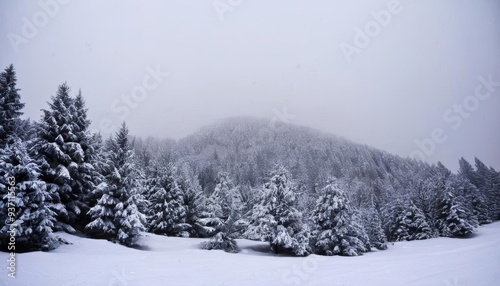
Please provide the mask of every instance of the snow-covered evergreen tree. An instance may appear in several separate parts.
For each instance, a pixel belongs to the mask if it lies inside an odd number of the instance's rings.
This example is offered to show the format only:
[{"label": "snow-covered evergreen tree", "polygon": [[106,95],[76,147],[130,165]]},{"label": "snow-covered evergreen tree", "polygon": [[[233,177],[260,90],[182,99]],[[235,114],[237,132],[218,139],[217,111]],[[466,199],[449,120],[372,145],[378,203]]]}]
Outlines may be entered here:
[{"label": "snow-covered evergreen tree", "polygon": [[238,188],[234,187],[228,173],[224,172],[220,172],[217,176],[214,192],[208,198],[206,211],[210,213],[212,216],[217,218],[224,222],[228,220],[230,216],[234,219],[236,224],[241,224],[241,215],[244,208],[242,196]]},{"label": "snow-covered evergreen tree", "polygon": [[88,213],[91,217],[91,221],[86,227],[87,232],[94,237],[103,237],[120,243],[129,246],[136,246],[141,232],[146,230],[144,224],[146,220],[145,215],[140,212],[137,205],[144,202],[142,191],[142,187],[139,183],[140,173],[134,164],[133,157],[133,152],[129,146],[128,129],[124,122],[110,143],[110,148],[107,153],[109,166],[108,167],[109,172],[105,175],[105,182],[99,185],[96,191],[102,195],[98,200],[96,205],[91,208]]},{"label": "snow-covered evergreen tree", "polygon": [[[49,209],[46,203],[50,198],[44,182],[39,180],[39,170],[37,165],[30,157],[23,142],[17,138],[11,138],[11,143],[0,149],[0,220],[3,224],[0,228],[0,249],[7,250],[11,234],[13,233],[16,238],[14,245],[15,249],[9,248],[9,251],[23,252],[22,251],[48,250],[56,248],[60,241],[51,233],[55,222],[55,213]],[[15,216],[9,216],[10,211]]]},{"label": "snow-covered evergreen tree", "polygon": [[399,223],[398,234],[396,238],[397,241],[406,240],[419,240],[432,238],[432,230],[426,219],[425,215],[419,208],[415,206],[413,202],[409,202],[404,211],[400,215],[399,219]]},{"label": "snow-covered evergreen tree", "polygon": [[16,85],[17,83],[16,71],[11,63],[4,71],[0,72],[0,148],[3,148],[7,143],[7,138],[11,137],[15,132],[15,130],[20,121],[19,116],[23,114],[21,110],[24,106],[24,103],[21,103],[20,98],[19,90]]},{"label": "snow-covered evergreen tree", "polygon": [[222,220],[226,220],[230,215],[232,210],[240,211],[242,207],[242,200],[240,195],[236,188],[235,189],[233,185],[228,173],[224,172],[219,172],[218,176],[217,174],[216,185],[214,191],[209,198],[209,211],[213,213],[217,217],[221,218]]},{"label": "snow-covered evergreen tree", "polygon": [[202,248],[210,250],[215,249],[219,249],[223,250],[227,252],[234,253],[238,252],[237,243],[235,239],[237,234],[241,231],[242,227],[237,223],[241,215],[235,210],[233,210],[227,219],[220,224],[217,228],[217,233],[212,236],[210,240],[202,243]]},{"label": "snow-covered evergreen tree", "polygon": [[467,210],[468,220],[473,220],[474,222],[477,218],[477,223],[482,224],[486,224],[492,222],[487,201],[487,196],[461,174],[450,176],[450,179],[447,183],[449,190],[452,190],[452,194],[454,194],[460,205]]},{"label": "snow-covered evergreen tree", "polygon": [[477,177],[476,176],[474,168],[473,169],[472,165],[463,157],[459,159],[459,174],[468,179],[471,183],[475,185],[479,185],[479,181]]},{"label": "snow-covered evergreen tree", "polygon": [[215,233],[210,241],[203,243],[203,248],[208,249],[222,249],[228,252],[237,252],[237,245],[235,239],[239,237],[244,227],[247,226],[247,222],[242,219],[242,214],[243,206],[241,194],[237,189],[233,187],[229,175],[225,172],[220,172],[217,177],[215,189],[207,201],[207,211],[213,219],[212,224],[214,223]]},{"label": "snow-covered evergreen tree", "polygon": [[370,246],[368,237],[364,229],[360,223],[358,216],[354,214],[350,206],[347,198],[336,184],[330,182],[321,192],[322,194],[317,201],[311,216],[313,227],[312,235],[314,244],[313,247],[316,254],[332,256],[330,255],[354,256],[359,255],[370,250]]},{"label": "snow-covered evergreen tree", "polygon": [[491,220],[498,220],[500,217],[500,189],[498,189],[498,174],[493,170],[485,165],[482,161],[475,157],[475,177],[477,181],[476,186],[484,196],[486,199],[486,204],[488,208],[488,212]]},{"label": "snow-covered evergreen tree", "polygon": [[441,236],[450,237],[463,237],[472,234],[477,224],[476,218],[470,214],[468,210],[464,208],[460,201],[455,198],[451,191],[445,190],[441,196],[437,208],[438,212],[437,213],[436,226]]},{"label": "snow-covered evergreen tree", "polygon": [[385,209],[384,213],[385,219],[385,228],[387,236],[390,241],[406,241],[428,239],[433,237],[433,233],[432,229],[428,223],[424,214],[413,202],[409,201],[404,202],[398,201],[394,203],[391,203],[389,207]]},{"label": "snow-covered evergreen tree", "polygon": [[81,94],[75,99],[70,96],[70,87],[66,84],[62,84],[58,89],[56,96],[52,97],[48,110],[43,110],[44,114],[39,125],[38,135],[32,148],[35,157],[41,167],[41,179],[47,183],[47,188],[51,195],[50,208],[56,212],[58,221],[56,228],[72,232],[74,227],[82,228],[87,221],[85,214],[89,208],[85,199],[94,188],[98,174],[92,165],[93,155],[93,149],[87,129],[90,123],[86,118],[86,110]]},{"label": "snow-covered evergreen tree", "polygon": [[150,211],[148,220],[149,222],[149,228],[151,232],[159,234],[165,234],[171,236],[188,236],[187,231],[190,227],[186,222],[186,215],[187,211],[185,205],[184,193],[179,185],[177,175],[177,169],[170,163],[167,167],[156,167],[159,169],[155,173],[155,177],[151,178],[151,182],[148,184],[149,190],[148,200],[149,204],[148,211]]},{"label": "snow-covered evergreen tree", "polygon": [[370,242],[370,246],[380,250],[383,250],[387,249],[387,239],[383,230],[381,221],[380,216],[377,210],[372,206],[363,210],[361,213],[363,224]]},{"label": "snow-covered evergreen tree", "polygon": [[195,173],[191,170],[187,164],[180,162],[177,164],[180,176],[178,184],[183,193],[184,200],[183,204],[186,210],[185,222],[189,227],[187,234],[191,237],[199,237],[203,238],[212,237],[216,232],[216,226],[220,225],[220,220],[213,217],[210,213],[206,211],[207,198],[198,182],[198,179]]},{"label": "snow-covered evergreen tree", "polygon": [[184,191],[184,203],[186,207],[186,223],[190,226],[189,233],[189,237],[196,237],[207,238],[212,236],[217,233],[217,229],[221,226],[222,222],[219,218],[215,217],[210,213],[206,211],[207,199],[206,195],[201,191],[201,187],[188,187],[182,191]]},{"label": "snow-covered evergreen tree", "polygon": [[307,225],[303,220],[302,215],[295,207],[297,203],[294,191],[295,187],[294,182],[290,179],[290,175],[284,167],[280,166],[276,166],[271,178],[269,182],[264,185],[263,197],[260,203],[255,206],[252,210],[251,224],[244,235],[250,238],[270,242],[272,251],[276,253],[290,253],[300,256],[308,255],[310,252],[309,241],[310,231]]}]

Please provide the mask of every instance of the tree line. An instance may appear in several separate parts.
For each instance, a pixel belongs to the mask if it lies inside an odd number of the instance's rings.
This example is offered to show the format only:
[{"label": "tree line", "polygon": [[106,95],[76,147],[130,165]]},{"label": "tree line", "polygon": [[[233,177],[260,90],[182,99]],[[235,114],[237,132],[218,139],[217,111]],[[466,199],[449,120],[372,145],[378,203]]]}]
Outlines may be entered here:
[{"label": "tree line", "polygon": [[[86,105],[81,90],[73,96],[67,83],[59,85],[38,122],[21,119],[23,107],[14,67],[10,66],[0,73],[0,196],[0,248],[6,250],[11,234],[16,234],[16,251],[51,250],[66,242],[56,236],[55,231],[80,232],[94,238],[101,238],[132,247],[139,246],[141,233],[146,232],[170,236],[209,238],[201,246],[206,249],[222,249],[229,252],[238,252],[236,239],[243,238],[268,241],[273,252],[301,256],[313,253],[324,255],[359,255],[374,248],[385,250],[389,241],[417,240],[438,237],[466,237],[471,235],[476,227],[500,219],[500,174],[476,158],[474,168],[464,157],[459,160],[459,173],[453,173],[440,163],[433,165],[388,154],[382,151],[296,127],[283,125],[274,130],[246,120],[225,122],[179,141],[132,137],[124,122],[114,135],[104,140],[101,135],[90,133]],[[13,181],[15,193],[8,192]],[[14,204],[14,213],[8,209]]]}]

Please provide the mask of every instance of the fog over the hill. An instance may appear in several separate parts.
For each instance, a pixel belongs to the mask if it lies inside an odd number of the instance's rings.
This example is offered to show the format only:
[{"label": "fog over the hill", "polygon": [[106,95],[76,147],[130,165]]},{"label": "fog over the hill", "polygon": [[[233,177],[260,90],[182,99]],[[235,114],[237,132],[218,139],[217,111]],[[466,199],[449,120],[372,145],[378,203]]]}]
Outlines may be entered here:
[{"label": "fog over the hill", "polygon": [[500,111],[500,2],[495,0],[469,1],[387,1],[267,1],[221,0],[187,1],[84,1],[42,0],[38,1],[0,1],[0,65],[2,69],[11,63],[16,67],[22,99],[26,104],[24,117],[38,120],[58,85],[66,81],[75,93],[81,88],[93,123],[92,128],[106,134],[116,131],[121,121],[126,120],[133,135],[181,138],[221,118],[243,115],[268,118],[269,122],[282,121],[308,126],[332,133],[403,156],[414,155],[432,163],[439,160],[455,171],[458,159],[462,156],[472,162],[475,155],[488,165],[500,170]]}]

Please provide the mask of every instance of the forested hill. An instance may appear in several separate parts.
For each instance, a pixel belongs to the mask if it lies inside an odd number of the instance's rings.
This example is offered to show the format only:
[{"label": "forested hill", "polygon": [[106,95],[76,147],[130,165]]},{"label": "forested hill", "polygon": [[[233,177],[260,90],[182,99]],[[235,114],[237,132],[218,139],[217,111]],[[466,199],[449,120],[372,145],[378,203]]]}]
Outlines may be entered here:
[{"label": "forested hill", "polygon": [[60,242],[52,231],[81,231],[92,237],[108,239],[129,246],[136,246],[143,231],[174,236],[206,237],[212,239],[202,247],[237,252],[236,237],[268,241],[273,252],[304,256],[313,253],[324,255],[358,255],[373,248],[386,249],[386,241],[424,239],[439,236],[463,237],[472,234],[477,225],[500,219],[500,174],[476,158],[474,167],[462,157],[459,161],[459,172],[454,174],[441,164],[432,165],[397,156],[308,128],[261,119],[231,118],[203,128],[198,132],[179,141],[150,138],[143,139],[130,136],[125,121],[115,135],[103,142],[101,136],[89,131],[90,121],[82,92],[71,96],[68,84],[60,85],[40,120],[33,123],[20,119],[24,105],[17,88],[14,68],[11,64],[0,75],[0,107],[5,116],[0,118],[0,197],[0,221],[11,222],[0,229],[0,250],[9,248],[12,232],[16,233],[16,251],[53,250]]},{"label": "forested hill", "polygon": [[404,158],[364,145],[355,143],[337,136],[305,127],[282,123],[271,124],[269,120],[244,117],[224,119],[212,125],[206,126],[199,131],[179,141],[177,145],[177,157],[187,161],[199,175],[200,183],[204,188],[213,189],[210,182],[214,182],[218,172],[223,171],[230,173],[236,184],[257,186],[267,179],[273,166],[277,163],[284,165],[291,173],[295,179],[310,190],[332,178],[363,185],[363,187],[379,193],[383,187],[386,191],[397,188],[402,193],[413,184],[432,175],[434,167],[408,158]]}]

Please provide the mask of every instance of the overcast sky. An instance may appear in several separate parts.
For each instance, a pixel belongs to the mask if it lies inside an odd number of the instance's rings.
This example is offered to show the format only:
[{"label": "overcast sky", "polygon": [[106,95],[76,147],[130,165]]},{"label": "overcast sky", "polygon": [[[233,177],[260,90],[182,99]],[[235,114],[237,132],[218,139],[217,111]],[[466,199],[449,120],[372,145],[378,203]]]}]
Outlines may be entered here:
[{"label": "overcast sky", "polygon": [[112,133],[123,119],[135,135],[180,138],[194,132],[200,127],[226,117],[244,115],[269,118],[312,127],[404,156],[418,156],[431,163],[441,161],[455,171],[459,156],[471,160],[476,156],[495,168],[500,170],[500,1],[430,1],[290,1],[239,0],[169,1],[70,1],[66,0],[18,1],[0,1],[0,64],[2,69],[13,62],[18,74],[18,83],[25,106],[25,117],[37,120],[60,84],[66,81],[75,94],[80,87],[86,100],[93,129]]}]

